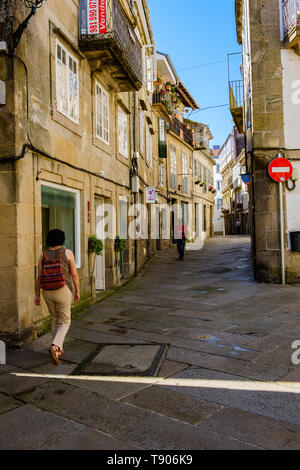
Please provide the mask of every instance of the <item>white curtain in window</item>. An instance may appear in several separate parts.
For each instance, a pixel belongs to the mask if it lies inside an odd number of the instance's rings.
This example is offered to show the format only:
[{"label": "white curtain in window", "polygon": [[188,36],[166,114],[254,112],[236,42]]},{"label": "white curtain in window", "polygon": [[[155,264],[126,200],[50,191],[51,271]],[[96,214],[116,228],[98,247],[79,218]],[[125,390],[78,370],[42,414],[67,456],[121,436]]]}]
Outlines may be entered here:
[{"label": "white curtain in window", "polygon": [[99,84],[96,84],[96,131],[97,137],[104,141],[105,143],[109,144],[109,96]]},{"label": "white curtain in window", "polygon": [[140,149],[142,153],[144,153],[144,149],[145,145],[144,140],[144,113],[141,109],[140,114]]},{"label": "white curtain in window", "polygon": [[57,68],[56,81],[56,87],[57,107],[58,111],[74,121],[78,123],[79,115],[79,104],[78,81],[78,63],[74,56],[71,55],[61,44],[57,43],[56,56],[56,64]]},{"label": "white curtain in window", "polygon": [[128,158],[128,117],[126,113],[119,107],[118,110],[118,141],[119,153],[125,157]]}]

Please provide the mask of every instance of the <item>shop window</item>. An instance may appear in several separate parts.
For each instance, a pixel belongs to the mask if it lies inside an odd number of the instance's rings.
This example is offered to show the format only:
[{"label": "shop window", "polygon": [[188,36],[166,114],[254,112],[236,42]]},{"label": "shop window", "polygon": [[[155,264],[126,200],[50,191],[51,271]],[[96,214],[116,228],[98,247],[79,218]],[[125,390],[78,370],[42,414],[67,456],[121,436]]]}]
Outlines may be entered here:
[{"label": "shop window", "polygon": [[41,188],[42,216],[42,241],[43,249],[45,249],[45,242],[48,231],[52,229],[59,229],[65,231],[65,247],[72,250],[75,256],[75,257],[78,268],[80,264],[80,219],[79,196],[79,191],[70,189],[47,183],[43,183]]}]

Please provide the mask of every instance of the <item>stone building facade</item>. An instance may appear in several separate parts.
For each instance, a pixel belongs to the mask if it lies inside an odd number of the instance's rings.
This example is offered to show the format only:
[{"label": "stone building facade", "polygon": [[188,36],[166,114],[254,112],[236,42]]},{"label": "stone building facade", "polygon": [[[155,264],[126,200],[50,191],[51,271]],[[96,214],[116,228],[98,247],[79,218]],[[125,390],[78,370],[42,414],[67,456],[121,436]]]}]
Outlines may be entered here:
[{"label": "stone building facade", "polygon": [[227,138],[220,150],[219,155],[219,166],[222,179],[223,206],[222,208],[223,218],[224,235],[240,235],[249,233],[249,194],[248,187],[242,179],[241,175],[245,173],[245,142],[244,135],[239,133],[235,127]]},{"label": "stone building facade", "polygon": [[[95,300],[98,294],[135,275],[154,252],[172,245],[171,223],[172,219],[171,203],[174,198],[181,208],[185,202],[192,202],[193,177],[192,172],[194,145],[191,131],[185,128],[182,115],[185,108],[194,109],[197,104],[175,74],[170,80],[175,89],[170,96],[171,107],[157,101],[155,83],[160,57],[156,52],[146,0],[106,0],[106,34],[89,35],[82,17],[86,2],[77,0],[52,0],[44,3],[34,13],[21,36],[19,27],[30,12],[23,1],[0,0],[0,281],[2,288],[0,303],[0,330],[2,338],[17,343],[43,330],[48,317],[46,306],[39,308],[33,305],[34,287],[38,261],[48,229],[58,227],[66,232],[66,246],[74,251],[80,280],[82,307]],[[105,241],[103,254],[95,258],[88,250],[88,241],[91,234]],[[171,189],[171,146],[176,146],[178,186]],[[148,191],[151,187],[156,189],[156,204],[147,204]],[[125,240],[125,249],[119,253],[115,248],[116,236]],[[158,227],[158,236],[153,234],[154,227]]]},{"label": "stone building facade", "polygon": [[242,46],[243,54],[242,76],[244,100],[239,115],[234,111],[236,125],[242,125],[246,138],[246,165],[251,177],[251,189],[250,200],[251,214],[252,248],[255,263],[255,276],[257,280],[281,282],[281,272],[279,202],[279,185],[269,177],[268,168],[271,161],[280,153],[290,160],[294,168],[294,175],[284,188],[284,233],[285,271],[287,279],[291,281],[299,280],[300,275],[299,252],[291,250],[291,236],[300,229],[299,201],[300,194],[297,174],[300,169],[300,139],[296,124],[299,120],[299,74],[300,70],[299,41],[300,28],[299,17],[299,0],[270,0],[253,2],[248,0],[236,0],[235,5],[238,43]]}]

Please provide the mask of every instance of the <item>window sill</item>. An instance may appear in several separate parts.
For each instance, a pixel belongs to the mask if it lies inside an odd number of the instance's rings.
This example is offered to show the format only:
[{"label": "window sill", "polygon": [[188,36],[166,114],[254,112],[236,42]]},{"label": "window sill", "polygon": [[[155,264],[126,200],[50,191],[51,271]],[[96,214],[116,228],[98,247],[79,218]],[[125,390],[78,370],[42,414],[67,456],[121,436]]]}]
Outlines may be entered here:
[{"label": "window sill", "polygon": [[80,137],[82,137],[82,129],[80,125],[74,122],[59,112],[55,109],[54,108],[51,114],[52,114],[52,118],[53,120],[69,130],[74,133]]},{"label": "window sill", "polygon": [[112,150],[110,146],[110,144],[108,144],[103,141],[94,135],[92,141],[93,145],[107,154],[111,156],[112,154]]},{"label": "window sill", "polygon": [[117,159],[121,162],[127,166],[129,166],[129,158],[123,156],[123,155],[118,152],[117,155]]}]

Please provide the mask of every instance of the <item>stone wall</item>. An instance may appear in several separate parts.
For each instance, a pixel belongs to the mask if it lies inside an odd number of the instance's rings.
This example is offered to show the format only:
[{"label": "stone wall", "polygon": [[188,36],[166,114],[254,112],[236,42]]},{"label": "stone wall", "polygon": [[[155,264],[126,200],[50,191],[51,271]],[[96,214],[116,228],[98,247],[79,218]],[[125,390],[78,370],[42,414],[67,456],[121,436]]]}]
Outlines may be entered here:
[{"label": "stone wall", "polygon": [[278,183],[273,182],[268,174],[268,166],[270,162],[284,145],[282,82],[280,29],[280,19],[279,2],[275,0],[260,0],[253,2],[249,1],[250,19],[251,65],[253,117],[253,169],[253,177],[255,200],[255,253],[256,262],[255,275],[257,280],[278,282],[280,278],[280,252]]}]

